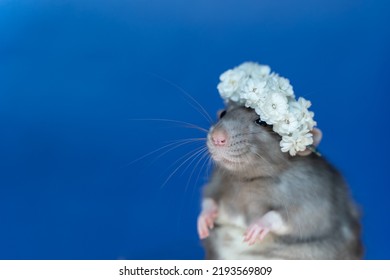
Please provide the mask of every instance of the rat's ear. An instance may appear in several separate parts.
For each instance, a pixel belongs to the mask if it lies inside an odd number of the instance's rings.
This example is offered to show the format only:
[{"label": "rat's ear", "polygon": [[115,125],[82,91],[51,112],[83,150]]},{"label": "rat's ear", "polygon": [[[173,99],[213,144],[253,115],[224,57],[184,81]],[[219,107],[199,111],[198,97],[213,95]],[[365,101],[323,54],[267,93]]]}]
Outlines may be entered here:
[{"label": "rat's ear", "polygon": [[317,128],[315,128],[311,131],[313,135],[313,146],[316,147],[320,144],[323,135],[321,130]]},{"label": "rat's ear", "polygon": [[221,109],[217,111],[217,119],[219,119],[223,117],[226,113],[227,110],[225,109]]},{"label": "rat's ear", "polygon": [[[321,130],[317,128],[314,128],[311,132],[313,135],[313,142],[312,147],[313,145],[315,149],[318,146],[322,139],[322,135],[323,135]],[[313,152],[309,149],[306,149],[306,150],[296,153],[301,156],[306,156],[312,153]]]}]

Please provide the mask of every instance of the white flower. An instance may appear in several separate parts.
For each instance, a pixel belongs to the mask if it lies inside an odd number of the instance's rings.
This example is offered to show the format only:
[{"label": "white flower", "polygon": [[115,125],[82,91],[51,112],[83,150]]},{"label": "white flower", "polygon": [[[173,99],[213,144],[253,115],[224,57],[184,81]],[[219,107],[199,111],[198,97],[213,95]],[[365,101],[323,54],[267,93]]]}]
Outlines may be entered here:
[{"label": "white flower", "polygon": [[313,135],[306,130],[307,131],[293,133],[291,136],[287,135],[284,135],[280,143],[281,149],[284,152],[289,152],[291,156],[295,156],[297,152],[305,150],[307,146],[312,144],[313,142]]},{"label": "white flower", "polygon": [[272,92],[268,94],[267,99],[264,104],[260,110],[264,113],[264,116],[261,116],[263,120],[270,124],[274,124],[281,120],[282,120],[283,116],[288,113],[288,104],[286,96],[279,92]]},{"label": "white flower", "polygon": [[267,65],[260,65],[256,63],[252,62],[246,62],[235,68],[244,71],[249,78],[262,78],[267,77],[270,73],[271,70],[269,66]]},{"label": "white flower", "polygon": [[268,77],[267,84],[268,82],[267,87],[272,90],[284,93],[287,96],[292,96],[293,98],[294,94],[293,89],[288,79],[281,77],[278,74],[274,73],[273,73]]},{"label": "white flower", "polygon": [[307,109],[310,107],[311,107],[311,102],[302,97],[299,97],[298,99],[298,103],[303,107]]},{"label": "white flower", "polygon": [[276,132],[279,134],[287,134],[285,135],[292,133],[297,130],[300,124],[294,114],[289,112],[290,113],[285,114],[281,120],[275,124],[273,128],[275,132]]},{"label": "white flower", "polygon": [[317,124],[317,122],[313,120],[314,114],[314,112],[308,111],[306,108],[303,113],[303,117],[301,121],[302,122],[306,125],[307,129],[312,130],[314,126],[318,125]]},{"label": "white flower", "polygon": [[311,106],[311,102],[301,97],[296,101],[291,101],[290,104],[290,110],[296,117],[299,122],[308,129],[311,130],[316,124],[316,123],[313,119],[314,115],[315,114],[307,109]]},{"label": "white flower", "polygon": [[226,100],[230,100],[254,109],[257,114],[268,124],[273,126],[273,130],[282,137],[280,144],[282,152],[288,152],[293,156],[300,151],[304,151],[308,145],[313,144],[313,136],[310,132],[316,124],[313,118],[315,114],[309,110],[311,102],[301,97],[296,101],[294,92],[289,80],[271,71],[270,67],[266,65],[262,65],[252,62],[247,62],[223,73],[220,77],[220,82],[218,88],[220,95]]},{"label": "white flower", "polygon": [[278,86],[279,90],[283,92],[288,96],[294,96],[293,88],[290,83],[288,79],[281,77],[278,76]]},{"label": "white flower", "polygon": [[265,91],[264,88],[266,84],[265,80],[258,79],[254,79],[250,78],[251,79],[248,79],[245,85],[242,90],[242,98],[245,99],[245,106],[248,107],[254,108],[259,102],[264,102],[267,96]]},{"label": "white flower", "polygon": [[[220,77],[220,82],[217,87],[219,92],[223,98],[224,98],[228,99],[232,97],[235,99],[239,98],[239,96],[235,96],[233,95],[237,95],[237,91],[241,85],[241,81],[244,77],[245,76],[245,72],[240,70],[227,70],[227,71],[223,73]],[[232,101],[236,101],[238,100],[234,100]]]}]

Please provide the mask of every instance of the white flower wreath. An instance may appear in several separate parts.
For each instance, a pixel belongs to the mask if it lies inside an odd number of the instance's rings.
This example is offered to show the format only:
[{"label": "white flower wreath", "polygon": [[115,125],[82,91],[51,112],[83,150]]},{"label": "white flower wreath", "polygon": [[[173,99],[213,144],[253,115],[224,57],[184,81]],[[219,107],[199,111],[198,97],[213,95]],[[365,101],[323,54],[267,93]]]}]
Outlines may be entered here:
[{"label": "white flower wreath", "polygon": [[301,97],[296,101],[292,86],[288,80],[271,71],[269,66],[251,62],[246,62],[221,74],[220,78],[220,82],[217,87],[222,98],[226,101],[230,100],[237,103],[254,109],[261,118],[261,120],[272,126],[274,131],[282,137],[280,144],[282,152],[289,152],[291,156],[295,156],[298,152],[306,150],[307,147],[313,144],[313,135],[311,132],[316,123],[313,119],[314,113],[307,109],[311,106],[311,102]]}]

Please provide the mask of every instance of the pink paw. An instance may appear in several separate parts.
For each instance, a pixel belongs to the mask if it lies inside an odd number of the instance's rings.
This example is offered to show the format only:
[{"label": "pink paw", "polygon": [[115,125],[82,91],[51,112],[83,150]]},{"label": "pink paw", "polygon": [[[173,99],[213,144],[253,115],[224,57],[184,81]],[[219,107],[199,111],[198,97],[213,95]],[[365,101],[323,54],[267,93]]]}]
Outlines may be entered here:
[{"label": "pink paw", "polygon": [[199,215],[197,223],[198,234],[200,239],[204,239],[208,237],[209,235],[209,229],[212,229],[214,226],[214,222],[217,216],[218,216],[218,212],[217,209],[211,209],[213,210],[208,210],[204,211]]},{"label": "pink paw", "polygon": [[260,222],[258,221],[249,226],[245,233],[244,234],[244,242],[248,242],[249,245],[252,245],[256,243],[256,241],[260,241],[264,239],[264,238],[270,231],[270,229],[266,227]]}]

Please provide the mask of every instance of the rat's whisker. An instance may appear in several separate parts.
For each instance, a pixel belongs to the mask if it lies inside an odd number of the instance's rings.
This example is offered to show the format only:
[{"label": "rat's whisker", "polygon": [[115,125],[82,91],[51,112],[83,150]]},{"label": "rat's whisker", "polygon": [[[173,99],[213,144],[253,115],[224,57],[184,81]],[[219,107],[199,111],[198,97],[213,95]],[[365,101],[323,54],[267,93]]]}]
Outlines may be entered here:
[{"label": "rat's whisker", "polygon": [[197,100],[181,87],[175,83],[165,78],[154,73],[149,72],[149,74],[150,74],[159,79],[169,84],[177,89],[193,102],[195,104],[188,102],[191,106],[192,107],[197,111],[211,124],[213,123],[213,119],[211,117],[205,109]]},{"label": "rat's whisker", "polygon": [[[193,175],[194,175],[196,169],[200,163],[207,155],[207,147],[206,147],[201,151],[203,152],[196,157],[198,159],[197,162],[193,168],[187,181],[186,188],[185,186],[185,191],[187,191],[188,187]],[[197,181],[195,181],[195,184],[197,184]],[[202,168],[201,168],[199,172],[200,173]]]},{"label": "rat's whisker", "polygon": [[203,152],[194,157],[193,158],[183,170],[181,173],[182,176],[188,169],[195,160],[200,157],[207,148],[208,147],[201,147],[203,148],[199,149],[199,151]]},{"label": "rat's whisker", "polygon": [[[204,168],[205,164],[207,165],[206,168],[205,173],[206,171],[206,178],[209,178],[210,176],[210,170],[212,166],[213,162],[213,161],[207,149],[205,152],[205,161],[202,166],[200,170],[200,173],[203,168]],[[192,191],[191,199],[193,199],[195,194],[196,187],[196,184],[195,184]],[[199,172],[197,180],[198,181],[200,174]]]},{"label": "rat's whisker", "polygon": [[209,156],[208,151],[205,151],[201,159],[201,161],[204,160],[204,161],[202,165],[199,170],[197,178],[195,182],[195,185],[197,185],[201,174],[202,174],[202,169],[203,171],[204,167],[207,163],[209,158],[208,156],[208,154]]},{"label": "rat's whisker", "polygon": [[156,161],[163,156],[168,153],[182,146],[187,144],[191,144],[195,143],[199,141],[204,141],[204,139],[202,138],[191,138],[187,140],[184,139],[184,141],[177,142],[176,141],[177,145],[163,152],[159,155],[152,161],[150,162],[152,163]]},{"label": "rat's whisker", "polygon": [[211,177],[210,176],[210,169],[212,168],[213,162],[211,157],[209,153],[208,152],[208,157],[207,172],[207,178]]},{"label": "rat's whisker", "polygon": [[[186,154],[179,159],[174,162],[169,168],[173,165],[174,165],[179,162],[186,157],[189,157],[186,159],[172,172],[171,173],[161,186],[161,188],[163,188],[173,175],[177,173],[177,172],[181,167],[195,156],[196,156],[203,151],[205,147],[198,147],[198,148],[194,150],[196,151],[192,151]],[[190,154],[192,154],[191,156],[187,156]]]},{"label": "rat's whisker", "polygon": [[125,165],[126,166],[128,166],[137,162],[141,160],[158,152],[166,148],[176,145],[178,143],[170,143],[166,145],[165,145],[150,152],[149,152],[138,158]]},{"label": "rat's whisker", "polygon": [[205,148],[203,146],[199,146],[201,147],[198,147],[190,151],[182,156],[170,165],[167,169],[168,169],[179,163],[180,161],[188,157],[191,158],[197,154],[197,152],[201,151]]},{"label": "rat's whisker", "polygon": [[208,133],[208,130],[204,128],[194,124],[188,122],[177,120],[170,119],[156,118],[133,118],[127,120],[134,121],[152,121],[169,122],[178,124],[182,124],[182,127],[189,128],[197,129],[197,130]]},{"label": "rat's whisker", "polygon": [[203,141],[207,139],[205,138],[190,138],[186,139],[174,140],[173,142],[156,149],[150,152],[149,152],[142,156],[136,159],[125,165],[126,166],[132,165],[133,164],[154,154],[167,148],[170,148],[157,157],[158,158],[159,158],[163,155],[171,151],[180,147],[181,146],[199,141]]},{"label": "rat's whisker", "polygon": [[208,139],[204,137],[197,137],[195,138],[186,138],[174,140],[171,141],[171,143],[178,143],[186,141],[191,141],[195,142],[200,141],[204,141]]}]

